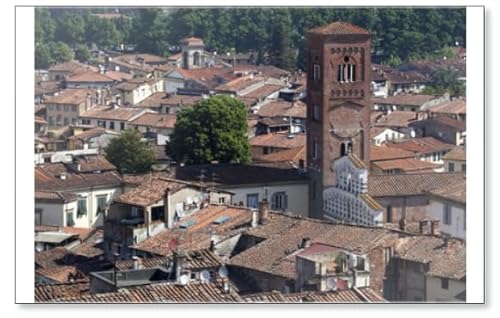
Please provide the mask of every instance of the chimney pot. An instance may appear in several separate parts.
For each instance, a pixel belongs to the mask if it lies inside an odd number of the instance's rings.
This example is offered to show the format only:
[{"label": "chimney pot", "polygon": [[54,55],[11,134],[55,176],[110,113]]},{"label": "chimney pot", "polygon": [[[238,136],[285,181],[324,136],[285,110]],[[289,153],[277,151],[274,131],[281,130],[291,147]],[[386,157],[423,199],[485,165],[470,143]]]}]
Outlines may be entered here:
[{"label": "chimney pot", "polygon": [[267,200],[268,199],[264,199],[260,202],[259,203],[259,223],[263,225],[264,224],[265,224],[268,218],[269,214],[269,204]]},{"label": "chimney pot", "polygon": [[302,237],[301,248],[306,248],[310,247],[311,243],[311,241],[309,237],[304,237],[303,239]]},{"label": "chimney pot", "polygon": [[429,230],[428,226],[429,224],[429,220],[424,219],[419,221],[419,233],[423,235],[428,234],[429,234]]},{"label": "chimney pot", "polygon": [[440,221],[438,220],[432,220],[431,223],[431,234],[437,236],[441,235],[440,234]]},{"label": "chimney pot", "polygon": [[252,219],[251,226],[253,228],[257,227],[259,219],[259,211],[256,209],[255,209],[251,211],[252,215]]}]

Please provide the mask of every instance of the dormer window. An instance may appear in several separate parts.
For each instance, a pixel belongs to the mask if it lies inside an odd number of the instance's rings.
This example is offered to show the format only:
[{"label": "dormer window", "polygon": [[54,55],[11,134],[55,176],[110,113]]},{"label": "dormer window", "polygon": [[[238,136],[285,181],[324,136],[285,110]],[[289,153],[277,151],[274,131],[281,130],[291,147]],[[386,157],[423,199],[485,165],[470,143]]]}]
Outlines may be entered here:
[{"label": "dormer window", "polygon": [[356,68],[355,61],[351,58],[347,56],[345,56],[343,60],[343,64],[338,65],[337,72],[337,78],[338,82],[343,83],[355,82],[356,80]]}]

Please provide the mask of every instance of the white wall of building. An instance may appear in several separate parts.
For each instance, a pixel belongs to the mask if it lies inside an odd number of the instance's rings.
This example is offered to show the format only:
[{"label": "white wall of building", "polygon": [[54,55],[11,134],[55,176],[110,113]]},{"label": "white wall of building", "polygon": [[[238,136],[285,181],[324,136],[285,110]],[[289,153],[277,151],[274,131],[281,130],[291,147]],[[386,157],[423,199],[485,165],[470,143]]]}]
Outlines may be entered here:
[{"label": "white wall of building", "polygon": [[441,278],[432,276],[426,276],[426,300],[432,302],[432,301],[439,302],[456,302],[461,301],[454,297],[459,294],[465,290],[466,286],[465,281],[462,281],[450,279],[448,281],[448,289],[443,289],[441,283]]},{"label": "white wall of building", "polygon": [[[460,205],[460,204],[438,199],[439,198],[431,198],[430,203],[428,208],[428,212],[431,217],[440,220],[440,228],[442,233],[450,235],[457,238],[466,239],[466,210],[465,205]],[[444,215],[444,207],[447,203],[450,207],[451,211],[451,224],[445,224]]]},{"label": "white wall of building", "polygon": [[266,189],[267,191],[267,200],[269,201],[271,209],[271,199],[274,192],[285,192],[287,195],[287,211],[302,216],[307,217],[309,212],[308,209],[308,186],[305,182],[304,184],[289,184],[275,185],[257,186],[259,187],[251,186],[244,186],[234,187],[228,186],[220,187],[224,190],[235,193],[232,199],[233,204],[238,205],[240,201],[241,201],[245,207],[247,203],[247,194],[259,194],[258,198],[261,202],[266,196]]},{"label": "white wall of building", "polygon": [[387,128],[383,131],[377,135],[373,136],[372,137],[372,143],[376,145],[380,145],[386,141],[391,140],[396,140],[401,139],[406,137],[406,135],[405,134],[392,129]]}]

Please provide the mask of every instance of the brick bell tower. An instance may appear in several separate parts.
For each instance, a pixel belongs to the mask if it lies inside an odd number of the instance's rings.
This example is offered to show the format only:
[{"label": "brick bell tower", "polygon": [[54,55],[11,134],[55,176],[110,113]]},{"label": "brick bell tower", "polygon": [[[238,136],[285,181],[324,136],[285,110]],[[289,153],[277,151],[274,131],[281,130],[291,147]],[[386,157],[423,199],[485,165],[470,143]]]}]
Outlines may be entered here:
[{"label": "brick bell tower", "polygon": [[309,216],[322,219],[323,213],[323,190],[327,187],[334,186],[335,178],[332,168],[333,162],[340,157],[351,153],[355,155],[369,167],[370,159],[369,151],[370,143],[369,129],[371,104],[370,97],[371,49],[371,37],[369,31],[346,22],[336,22],[328,25],[309,30],[307,34],[308,47],[307,112],[307,158],[308,170],[311,180],[309,191]]}]

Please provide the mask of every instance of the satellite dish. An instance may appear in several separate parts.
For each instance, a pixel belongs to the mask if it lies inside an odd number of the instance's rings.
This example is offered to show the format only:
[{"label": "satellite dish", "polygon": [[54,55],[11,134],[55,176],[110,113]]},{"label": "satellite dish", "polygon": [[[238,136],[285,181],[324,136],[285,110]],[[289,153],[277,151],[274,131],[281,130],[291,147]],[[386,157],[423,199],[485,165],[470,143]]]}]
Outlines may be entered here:
[{"label": "satellite dish", "polygon": [[331,277],[326,280],[326,284],[327,290],[334,290],[336,287],[336,279],[332,277]]},{"label": "satellite dish", "polygon": [[179,281],[180,279],[180,284],[183,285],[187,285],[189,281],[189,277],[185,274],[184,274],[180,276]]},{"label": "satellite dish", "polygon": [[410,133],[411,138],[415,138],[416,134],[414,130],[413,129]]},{"label": "satellite dish", "polygon": [[228,275],[228,271],[226,267],[224,266],[226,265],[222,265],[219,269],[218,272],[219,276],[223,278],[227,277]]},{"label": "satellite dish", "polygon": [[206,281],[207,283],[210,279],[210,275],[209,271],[205,270],[203,270],[200,275],[200,277],[201,281],[205,283]]},{"label": "satellite dish", "polygon": [[375,105],[374,108],[375,111],[378,111],[379,110],[379,106],[377,105]]},{"label": "satellite dish", "polygon": [[396,105],[393,105],[392,107],[393,111],[396,111],[397,109]]}]

